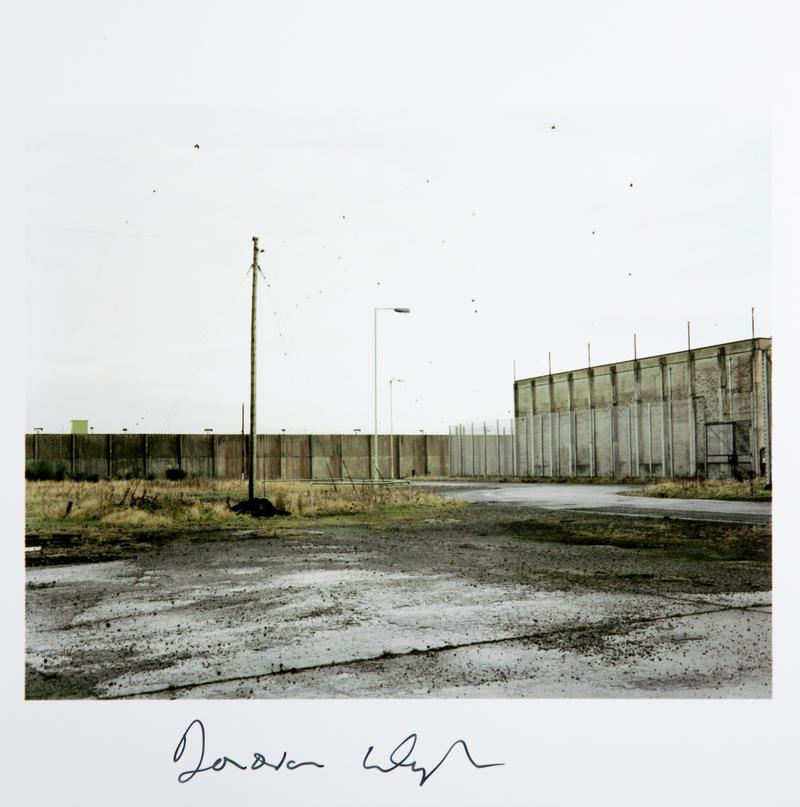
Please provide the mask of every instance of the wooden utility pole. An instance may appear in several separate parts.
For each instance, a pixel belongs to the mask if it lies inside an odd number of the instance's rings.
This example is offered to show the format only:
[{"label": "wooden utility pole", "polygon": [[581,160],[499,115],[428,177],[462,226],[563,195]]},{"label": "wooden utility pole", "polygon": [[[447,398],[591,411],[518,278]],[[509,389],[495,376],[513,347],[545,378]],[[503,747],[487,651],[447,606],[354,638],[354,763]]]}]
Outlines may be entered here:
[{"label": "wooden utility pole", "polygon": [[251,321],[251,366],[250,379],[251,383],[250,402],[250,428],[249,451],[249,478],[248,495],[251,505],[255,497],[256,457],[256,325],[257,279],[259,270],[258,261],[258,237],[254,236],[253,239],[252,290]]}]

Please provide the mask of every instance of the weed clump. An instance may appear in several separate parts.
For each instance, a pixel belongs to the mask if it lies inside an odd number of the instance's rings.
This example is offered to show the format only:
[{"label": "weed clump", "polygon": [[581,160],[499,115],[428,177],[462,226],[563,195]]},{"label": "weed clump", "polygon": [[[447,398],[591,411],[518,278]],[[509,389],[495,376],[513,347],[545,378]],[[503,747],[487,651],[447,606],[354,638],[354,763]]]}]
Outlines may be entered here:
[{"label": "weed clump", "polygon": [[67,469],[65,464],[61,461],[54,463],[44,460],[37,460],[27,463],[25,476],[28,481],[63,481],[67,476]]}]

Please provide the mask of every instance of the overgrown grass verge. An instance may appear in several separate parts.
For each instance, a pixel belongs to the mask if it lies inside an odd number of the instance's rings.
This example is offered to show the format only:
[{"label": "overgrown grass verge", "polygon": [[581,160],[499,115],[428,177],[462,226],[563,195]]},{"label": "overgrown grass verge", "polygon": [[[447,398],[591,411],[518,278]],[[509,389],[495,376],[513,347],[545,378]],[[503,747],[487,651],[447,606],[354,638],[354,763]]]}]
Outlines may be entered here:
[{"label": "overgrown grass verge", "polygon": [[291,512],[290,516],[261,519],[233,512],[229,505],[247,498],[247,482],[226,480],[193,479],[178,481],[103,481],[95,483],[67,481],[26,482],[26,557],[29,565],[47,562],[69,562],[77,558],[88,560],[110,559],[156,546],[180,536],[198,540],[224,537],[235,538],[244,533],[268,538],[316,524],[347,523],[421,519],[444,509],[451,510],[461,505],[422,490],[405,486],[312,485],[306,482],[267,482],[259,485],[257,495],[269,498],[277,507]]},{"label": "overgrown grass verge", "polygon": [[669,498],[727,500],[745,500],[771,501],[772,491],[766,487],[766,481],[762,478],[739,482],[734,479],[706,480],[690,479],[676,479],[662,480],[649,484],[642,488],[623,492],[623,495]]},{"label": "overgrown grass verge", "polygon": [[771,562],[771,530],[770,525],[689,521],[664,518],[631,518],[591,514],[539,512],[530,517],[509,523],[503,529],[523,540],[579,545],[613,546],[628,549],[642,549],[655,550],[667,557],[691,560],[716,561],[752,561],[767,564]]}]

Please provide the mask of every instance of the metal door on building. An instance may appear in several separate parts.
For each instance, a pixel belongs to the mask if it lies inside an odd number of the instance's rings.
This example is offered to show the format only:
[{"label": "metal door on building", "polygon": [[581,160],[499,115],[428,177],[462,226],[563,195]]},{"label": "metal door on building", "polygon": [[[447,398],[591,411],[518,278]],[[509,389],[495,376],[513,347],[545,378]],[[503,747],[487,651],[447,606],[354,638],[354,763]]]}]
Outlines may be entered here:
[{"label": "metal door on building", "polygon": [[750,421],[706,423],[706,477],[712,478],[749,477],[753,468],[751,450]]}]

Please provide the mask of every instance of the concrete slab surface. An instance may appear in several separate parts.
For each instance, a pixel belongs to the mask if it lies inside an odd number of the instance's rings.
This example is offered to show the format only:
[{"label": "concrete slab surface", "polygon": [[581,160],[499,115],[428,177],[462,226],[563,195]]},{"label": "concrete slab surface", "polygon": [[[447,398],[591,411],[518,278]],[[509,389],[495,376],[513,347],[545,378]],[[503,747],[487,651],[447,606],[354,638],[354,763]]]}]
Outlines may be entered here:
[{"label": "concrete slab surface", "polygon": [[[721,562],[687,572],[686,561],[617,547],[524,542],[471,520],[471,507],[457,517],[377,531],[362,527],[326,527],[283,537],[201,542],[177,541],[129,560],[28,569],[27,576],[27,664],[40,675],[80,681],[91,695],[103,698],[448,697],[769,697],[771,693],[771,599],[763,570],[750,576],[749,567]],[[616,576],[623,584],[617,591],[607,582]]]}]

